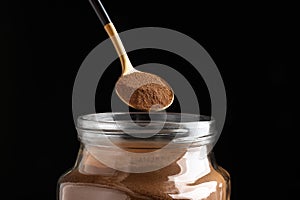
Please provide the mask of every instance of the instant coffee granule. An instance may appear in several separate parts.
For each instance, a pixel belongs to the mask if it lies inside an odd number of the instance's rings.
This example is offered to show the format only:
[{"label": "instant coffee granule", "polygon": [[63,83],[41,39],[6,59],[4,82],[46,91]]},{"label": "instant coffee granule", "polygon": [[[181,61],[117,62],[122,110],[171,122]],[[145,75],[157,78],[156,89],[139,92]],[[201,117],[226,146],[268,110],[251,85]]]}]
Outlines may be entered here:
[{"label": "instant coffee granule", "polygon": [[156,110],[160,110],[172,103],[174,96],[172,89],[170,87],[164,80],[157,76],[149,73],[134,72],[124,76],[117,82],[116,86],[116,90],[126,103],[127,101],[131,106],[139,110],[145,111]]}]

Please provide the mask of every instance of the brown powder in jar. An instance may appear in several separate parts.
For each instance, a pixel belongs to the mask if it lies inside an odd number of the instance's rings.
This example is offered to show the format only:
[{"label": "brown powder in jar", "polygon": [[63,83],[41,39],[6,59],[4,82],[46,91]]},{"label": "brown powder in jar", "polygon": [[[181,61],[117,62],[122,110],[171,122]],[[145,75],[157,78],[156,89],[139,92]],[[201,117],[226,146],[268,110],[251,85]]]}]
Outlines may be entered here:
[{"label": "brown powder in jar", "polygon": [[[83,150],[81,163],[76,170],[73,170],[61,179],[62,184],[62,188],[66,187],[74,187],[75,190],[79,190],[78,186],[81,186],[82,193],[86,195],[85,199],[94,199],[91,194],[87,194],[83,191],[93,187],[99,187],[100,192],[102,188],[109,189],[116,193],[120,192],[127,195],[129,200],[173,200],[167,193],[177,193],[178,191],[174,183],[168,181],[168,176],[174,175],[180,173],[180,168],[175,162],[168,166],[152,172],[140,173],[129,173],[116,170],[106,166],[100,162],[86,150]],[[72,194],[68,192],[62,200],[73,198],[72,200],[82,200],[82,198],[76,197]],[[111,200],[121,200],[118,198],[111,198]],[[148,149],[144,149],[144,153],[148,152]]]},{"label": "brown powder in jar", "polygon": [[116,91],[121,98],[125,103],[129,103],[129,105],[139,110],[145,111],[154,110],[160,110],[164,108],[172,103],[174,97],[172,89],[170,87],[164,80],[157,76],[149,73],[141,72],[135,72],[121,77],[116,84]]},{"label": "brown powder in jar", "polygon": [[[181,184],[177,185],[172,181],[169,180],[170,177],[181,173],[187,171],[187,166],[178,164],[178,160],[165,167],[155,171],[144,173],[131,173],[123,172],[107,167],[91,155],[88,151],[84,150],[82,153],[82,159],[78,168],[65,176],[61,181],[64,183],[62,187],[69,185],[69,187],[75,187],[74,190],[78,190],[80,185],[82,191],[89,191],[91,187],[99,187],[100,194],[103,189],[100,188],[109,189],[113,195],[124,195],[128,197],[126,199],[134,200],[170,200],[175,199],[180,200],[188,198],[172,198],[169,194],[178,194]],[[187,184],[190,186],[197,185],[205,182],[216,181],[221,185],[225,186],[226,183],[223,176],[213,166],[209,165],[210,173],[200,178],[193,183]],[[205,199],[206,200],[226,199],[226,197],[219,196],[220,190],[224,193],[226,188],[222,187],[221,189]],[[73,194],[66,194],[66,198],[61,200],[69,200],[72,195],[72,200],[80,200],[83,198],[76,197],[75,199]],[[86,194],[85,199],[97,199],[91,197],[92,194]],[[111,197],[110,200],[120,200],[120,197]],[[145,153],[149,151],[144,148]],[[160,155],[164,157],[169,155]],[[186,187],[184,184],[182,187]]]}]

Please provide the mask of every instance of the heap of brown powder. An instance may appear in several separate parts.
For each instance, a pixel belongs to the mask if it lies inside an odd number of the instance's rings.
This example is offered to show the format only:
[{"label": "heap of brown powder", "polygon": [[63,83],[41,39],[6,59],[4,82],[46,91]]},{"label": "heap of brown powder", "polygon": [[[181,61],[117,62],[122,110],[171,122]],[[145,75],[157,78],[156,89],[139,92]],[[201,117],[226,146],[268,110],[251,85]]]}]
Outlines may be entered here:
[{"label": "heap of brown powder", "polygon": [[172,103],[174,95],[171,88],[164,80],[157,76],[149,73],[141,72],[135,72],[121,77],[116,84],[116,91],[123,101],[128,104],[132,107],[136,109],[144,111],[155,110],[161,110]]}]

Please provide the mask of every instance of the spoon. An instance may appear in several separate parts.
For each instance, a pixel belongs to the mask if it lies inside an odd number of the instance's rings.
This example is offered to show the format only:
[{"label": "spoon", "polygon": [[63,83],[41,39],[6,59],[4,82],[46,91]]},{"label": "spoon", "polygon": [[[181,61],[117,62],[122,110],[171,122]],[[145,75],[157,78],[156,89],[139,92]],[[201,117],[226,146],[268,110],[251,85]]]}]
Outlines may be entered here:
[{"label": "spoon", "polygon": [[117,95],[123,102],[129,106],[138,110],[147,111],[158,111],[163,110],[169,107],[172,103],[174,99],[174,93],[172,89],[167,82],[160,77],[156,75],[136,70],[132,65],[126,52],[122,42],[115,28],[103,6],[100,0],[89,0],[90,2],[111,40],[120,59],[121,64],[122,68],[122,73],[117,82],[115,86],[115,90]]}]

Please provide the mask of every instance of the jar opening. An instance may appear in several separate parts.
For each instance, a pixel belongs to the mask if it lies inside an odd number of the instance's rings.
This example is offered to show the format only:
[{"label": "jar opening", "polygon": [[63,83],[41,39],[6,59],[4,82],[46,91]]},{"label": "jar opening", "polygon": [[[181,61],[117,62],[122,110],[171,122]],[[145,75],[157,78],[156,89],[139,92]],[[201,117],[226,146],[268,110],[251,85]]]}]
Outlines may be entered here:
[{"label": "jar opening", "polygon": [[121,113],[99,113],[80,116],[77,121],[77,127],[79,139],[86,142],[95,142],[104,137],[113,138],[122,138],[128,140],[146,140],[151,141],[159,139],[171,140],[178,143],[186,143],[203,141],[210,142],[216,137],[215,122],[211,117],[193,114],[181,113],[176,113],[156,112],[152,113],[142,112],[123,112]]}]

